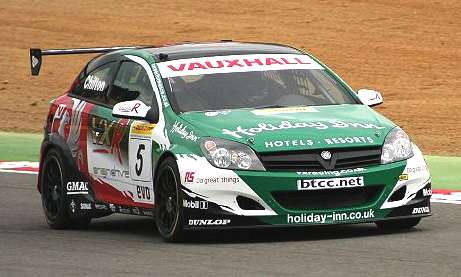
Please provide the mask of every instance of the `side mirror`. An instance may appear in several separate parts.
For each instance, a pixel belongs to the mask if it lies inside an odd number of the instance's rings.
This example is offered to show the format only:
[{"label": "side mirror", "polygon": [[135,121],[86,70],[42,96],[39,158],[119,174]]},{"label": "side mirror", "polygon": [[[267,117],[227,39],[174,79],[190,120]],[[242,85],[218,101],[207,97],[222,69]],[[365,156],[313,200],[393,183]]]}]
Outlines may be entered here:
[{"label": "side mirror", "polygon": [[131,101],[127,101],[118,103],[113,107],[112,112],[112,116],[122,118],[145,120],[151,123],[157,123],[159,119],[159,112],[156,106],[152,108],[148,106],[141,101],[137,100],[133,100]]},{"label": "side mirror", "polygon": [[374,90],[366,89],[361,89],[357,91],[357,94],[360,100],[363,104],[371,107],[379,105],[383,103],[383,98],[380,93],[380,92]]}]

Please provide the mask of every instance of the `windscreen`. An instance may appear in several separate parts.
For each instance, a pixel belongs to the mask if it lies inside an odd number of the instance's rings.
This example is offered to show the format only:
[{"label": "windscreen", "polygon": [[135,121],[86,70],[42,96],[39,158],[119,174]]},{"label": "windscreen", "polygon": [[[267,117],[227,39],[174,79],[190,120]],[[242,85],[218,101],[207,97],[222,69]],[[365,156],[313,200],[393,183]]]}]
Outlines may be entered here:
[{"label": "windscreen", "polygon": [[159,68],[164,79],[164,83],[168,88],[170,98],[180,112],[269,107],[333,105],[357,103],[349,92],[345,89],[324,70],[322,66],[306,55],[280,54],[267,54],[263,55],[242,55],[211,57],[177,60],[159,63]]}]

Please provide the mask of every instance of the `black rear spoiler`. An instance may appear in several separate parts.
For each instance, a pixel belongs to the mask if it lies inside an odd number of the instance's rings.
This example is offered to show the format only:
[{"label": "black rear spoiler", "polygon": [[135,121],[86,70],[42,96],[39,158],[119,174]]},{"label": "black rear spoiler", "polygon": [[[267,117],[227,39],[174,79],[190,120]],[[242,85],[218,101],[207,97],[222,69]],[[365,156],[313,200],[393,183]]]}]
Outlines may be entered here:
[{"label": "black rear spoiler", "polygon": [[53,55],[58,55],[81,54],[104,53],[107,52],[126,49],[134,49],[138,48],[149,47],[150,46],[119,46],[117,47],[106,47],[86,48],[64,49],[45,49],[31,48],[30,51],[31,75],[35,76],[39,75],[40,70],[42,63],[42,56]]}]

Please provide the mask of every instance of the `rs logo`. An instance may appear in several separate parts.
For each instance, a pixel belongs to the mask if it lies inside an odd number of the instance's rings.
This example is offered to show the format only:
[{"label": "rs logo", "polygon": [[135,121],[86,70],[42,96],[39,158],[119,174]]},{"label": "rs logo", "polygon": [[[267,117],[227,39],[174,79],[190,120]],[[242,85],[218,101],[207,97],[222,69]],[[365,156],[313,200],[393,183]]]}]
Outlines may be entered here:
[{"label": "rs logo", "polygon": [[194,182],[194,178],[195,172],[186,172],[185,177],[185,181],[186,183],[190,183]]},{"label": "rs logo", "polygon": [[150,191],[148,187],[141,186],[137,186],[137,195],[139,199],[151,200],[151,196]]}]

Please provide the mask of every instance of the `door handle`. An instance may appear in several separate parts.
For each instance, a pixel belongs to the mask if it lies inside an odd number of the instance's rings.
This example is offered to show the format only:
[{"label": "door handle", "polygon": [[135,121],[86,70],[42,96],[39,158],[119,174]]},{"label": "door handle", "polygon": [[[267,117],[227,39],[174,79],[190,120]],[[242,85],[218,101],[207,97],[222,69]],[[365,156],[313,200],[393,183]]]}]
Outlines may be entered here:
[{"label": "door handle", "polygon": [[95,127],[92,129],[96,132],[104,132],[104,128],[100,127]]},{"label": "door handle", "polygon": [[102,133],[104,133],[105,129],[101,127],[95,127],[94,126],[93,131],[96,136],[98,136]]}]

